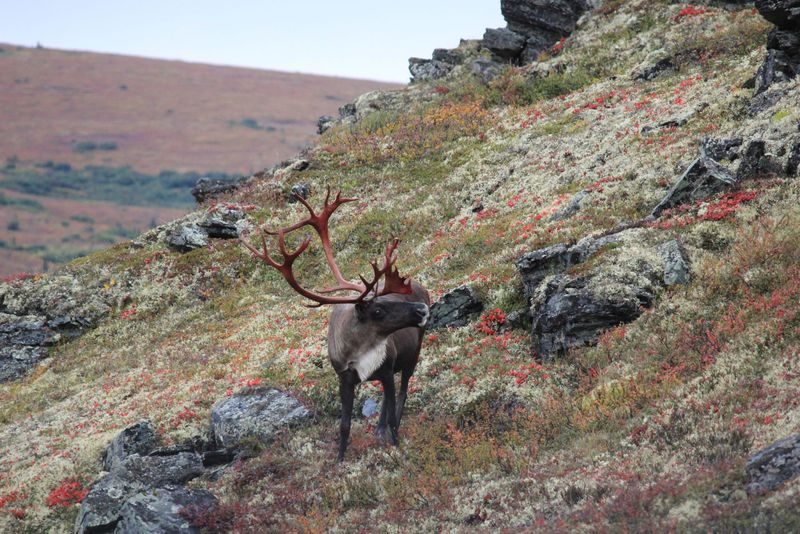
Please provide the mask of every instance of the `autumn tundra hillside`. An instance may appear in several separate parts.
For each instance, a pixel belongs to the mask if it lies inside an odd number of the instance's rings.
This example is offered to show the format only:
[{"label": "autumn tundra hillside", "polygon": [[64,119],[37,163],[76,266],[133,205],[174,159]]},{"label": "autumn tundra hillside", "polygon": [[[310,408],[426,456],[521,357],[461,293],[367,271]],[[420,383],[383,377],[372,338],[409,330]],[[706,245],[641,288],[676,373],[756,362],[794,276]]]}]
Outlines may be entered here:
[{"label": "autumn tundra hillside", "polygon": [[[292,155],[315,139],[318,116],[336,114],[338,108],[364,92],[400,86],[371,81],[160,60],[86,52],[32,48],[0,43],[0,258],[0,275],[43,271],[89,251],[118,242],[172,218],[195,203],[188,191],[201,174],[242,175],[260,171]],[[52,210],[50,198],[73,199]],[[124,210],[126,214],[115,215],[119,205],[145,207]]]},{"label": "autumn tundra hillside", "polygon": [[[796,532],[800,530],[800,84],[800,16],[796,0],[686,4],[655,0],[576,1],[500,0],[507,27],[488,29],[482,38],[409,61],[414,82],[403,90],[362,95],[330,121],[314,147],[207,200],[196,210],[124,242],[72,262],[53,274],[17,278],[0,286],[0,526],[2,531],[346,532]],[[339,381],[328,360],[326,330],[330,309],[309,307],[276,270],[253,256],[238,238],[261,247],[257,227],[285,228],[310,215],[297,196],[320,210],[328,188],[359,199],[342,205],[330,219],[331,252],[347,279],[366,276],[392,236],[401,237],[396,266],[430,290],[432,306],[399,432],[399,448],[375,433],[380,423],[380,381],[358,385],[345,461],[337,462],[340,410]],[[338,283],[316,239],[295,259],[305,228],[287,236],[284,251],[303,286],[320,290]],[[266,247],[279,257],[280,238],[265,236]]]}]

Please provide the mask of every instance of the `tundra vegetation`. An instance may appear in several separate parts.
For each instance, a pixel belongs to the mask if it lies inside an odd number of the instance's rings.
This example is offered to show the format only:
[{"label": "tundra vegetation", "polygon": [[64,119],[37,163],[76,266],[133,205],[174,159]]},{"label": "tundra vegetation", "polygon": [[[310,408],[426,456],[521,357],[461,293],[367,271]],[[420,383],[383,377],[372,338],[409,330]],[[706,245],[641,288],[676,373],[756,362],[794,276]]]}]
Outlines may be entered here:
[{"label": "tundra vegetation", "polygon": [[[776,109],[751,107],[753,90],[744,87],[763,61],[769,24],[755,10],[633,0],[608,2],[586,17],[575,33],[531,67],[509,68],[487,85],[466,76],[416,85],[431,98],[402,110],[377,112],[358,122],[331,127],[304,156],[311,165],[258,175],[220,200],[274,229],[292,223],[301,208],[284,200],[292,186],[305,184],[318,196],[328,187],[362,199],[338,211],[333,244],[346,277],[356,278],[354,267],[381,255],[386,235],[403,237],[401,271],[425,284],[434,302],[449,289],[468,283],[486,306],[483,315],[465,327],[428,332],[408,396],[400,448],[382,447],[373,433],[375,418],[355,418],[346,463],[336,464],[337,379],[326,361],[325,310],[307,309],[275,271],[257,264],[235,240],[219,240],[181,255],[156,238],[158,231],[75,261],[53,276],[12,279],[4,291],[37,283],[42,292],[76,284],[105,304],[106,318],[82,336],[56,344],[48,358],[22,379],[0,385],[0,529],[13,532],[72,529],[80,499],[100,469],[100,452],[121,429],[147,418],[169,444],[207,433],[211,405],[248,386],[269,385],[294,393],[314,415],[314,423],[285,433],[212,481],[197,479],[188,485],[212,490],[221,504],[202,518],[202,528],[250,532],[398,530],[415,532],[520,529],[528,531],[791,531],[800,529],[799,477],[764,495],[747,493],[746,460],[755,452],[800,428],[800,181],[782,169],[741,179],[733,190],[675,206],[636,230],[634,241],[604,247],[571,273],[596,272],[597,292],[611,291],[621,269],[649,262],[649,247],[680,238],[692,260],[689,283],[654,290],[654,303],[633,322],[604,331],[595,345],[572,348],[550,362],[534,357],[528,329],[504,329],[510,314],[526,305],[515,261],[523,253],[601,233],[648,215],[697,155],[704,137],[759,139],[776,148],[796,136],[800,86],[795,79],[774,90]],[[314,288],[327,286],[323,253],[310,247],[295,265]],[[647,81],[633,75],[670,56],[670,71]],[[357,390],[356,408],[381,395],[378,384],[366,383]],[[553,217],[582,190],[586,194],[572,217]]]}]

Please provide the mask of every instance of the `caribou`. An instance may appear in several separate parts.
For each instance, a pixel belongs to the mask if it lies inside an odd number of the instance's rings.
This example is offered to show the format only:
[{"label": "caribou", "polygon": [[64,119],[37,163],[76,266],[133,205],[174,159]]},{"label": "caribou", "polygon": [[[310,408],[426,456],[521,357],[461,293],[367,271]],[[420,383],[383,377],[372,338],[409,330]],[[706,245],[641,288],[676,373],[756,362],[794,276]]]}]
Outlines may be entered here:
[{"label": "caribou", "polygon": [[[286,228],[270,231],[260,228],[260,251],[243,235],[241,241],[251,254],[279,272],[294,291],[315,303],[309,306],[334,305],[330,317],[327,338],[329,360],[338,377],[341,403],[338,461],[343,461],[349,439],[356,386],[361,382],[379,380],[383,387],[383,398],[379,420],[375,432],[383,440],[398,446],[398,427],[402,418],[410,381],[418,362],[426,323],[429,316],[430,297],[426,289],[416,281],[400,275],[396,265],[399,239],[392,239],[386,247],[382,265],[376,261],[370,262],[373,272],[370,280],[360,275],[360,283],[346,280],[336,263],[328,226],[329,219],[340,205],[358,200],[341,197],[340,191],[332,201],[329,188],[319,214],[301,195],[293,195],[309,212],[308,217]],[[311,238],[307,236],[293,252],[286,245],[286,235],[303,227],[311,227],[319,237],[328,266],[336,282],[335,286],[317,291],[307,289],[298,282],[293,271],[293,263],[309,246]],[[276,237],[282,261],[276,261],[268,250],[267,235]],[[399,395],[395,395],[395,373],[401,374]],[[332,295],[347,292],[351,295]]]}]

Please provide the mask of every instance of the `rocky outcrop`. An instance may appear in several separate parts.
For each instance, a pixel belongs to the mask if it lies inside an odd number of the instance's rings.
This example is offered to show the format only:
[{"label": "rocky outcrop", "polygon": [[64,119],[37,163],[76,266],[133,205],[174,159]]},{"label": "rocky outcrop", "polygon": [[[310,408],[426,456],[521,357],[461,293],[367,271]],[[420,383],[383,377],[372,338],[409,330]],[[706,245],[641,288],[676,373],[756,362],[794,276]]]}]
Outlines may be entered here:
[{"label": "rocky outcrop", "polygon": [[532,301],[532,312],[533,316],[532,335],[533,348],[546,360],[550,360],[553,356],[565,353],[569,348],[593,344],[601,332],[610,328],[633,321],[641,315],[643,309],[652,306],[654,295],[650,289],[651,283],[643,284],[632,283],[624,287],[630,295],[622,293],[618,295],[604,294],[595,287],[593,276],[585,276],[574,278],[564,275],[559,275],[549,280],[540,288]]},{"label": "rocky outcrop", "polygon": [[[644,230],[634,228],[599,237],[588,237],[571,246],[560,244],[526,254],[516,262],[530,305],[530,311],[532,348],[547,361],[573,347],[593,344],[603,331],[635,320],[644,310],[652,305],[656,295],[662,287],[689,282],[691,267],[687,253],[681,243],[675,240],[652,246],[641,246]],[[589,259],[604,252],[604,257],[589,269],[577,268]]]},{"label": "rocky outcrop", "polygon": [[480,314],[484,307],[482,302],[478,299],[471,287],[465,285],[456,288],[447,293],[431,306],[430,311],[430,316],[427,326],[427,330],[434,330],[449,327],[459,327],[464,326],[475,317]]},{"label": "rocky outcrop", "polygon": [[216,500],[206,491],[190,491],[180,487],[187,482],[203,475],[213,478],[214,472],[210,468],[233,461],[232,451],[212,449],[210,442],[195,438],[185,443],[163,447],[150,421],[142,421],[125,429],[114,438],[103,453],[103,467],[106,472],[92,486],[81,504],[75,527],[77,533],[96,532],[192,532],[182,509],[197,503],[205,512]]},{"label": "rocky outcrop", "polygon": [[279,432],[287,428],[295,428],[310,421],[311,413],[296,398],[289,394],[273,388],[258,387],[246,389],[216,404],[211,410],[211,428],[217,444],[223,447],[236,447],[245,440],[254,439],[263,444],[272,442]]},{"label": "rocky outcrop", "polygon": [[155,429],[150,421],[142,421],[125,429],[117,435],[107,447],[103,456],[103,467],[106,471],[110,471],[119,465],[129,456],[135,454],[142,455],[146,455],[156,448],[160,445],[160,440],[155,433]]},{"label": "rocky outcrop", "polygon": [[756,76],[754,95],[757,95],[767,90],[771,85],[787,81],[796,77],[800,69],[800,0],[756,0],[755,5],[761,15],[776,26],[769,34],[767,40],[767,55]]},{"label": "rocky outcrop", "polygon": [[227,205],[218,205],[209,209],[200,217],[195,219],[191,222],[186,222],[176,225],[167,231],[164,241],[171,249],[180,252],[187,252],[208,246],[209,238],[230,239],[237,238],[240,232],[240,225],[244,222],[245,214],[242,210]]},{"label": "rocky outcrop", "polygon": [[220,178],[202,177],[197,182],[191,191],[198,204],[214,198],[222,194],[231,192],[241,186],[246,179],[245,177],[231,178]]},{"label": "rocky outcrop", "polygon": [[759,451],[748,459],[746,466],[746,470],[749,480],[747,486],[748,493],[759,494],[771,491],[787,481],[800,475],[800,433],[780,440]]},{"label": "rocky outcrop", "polygon": [[172,230],[167,236],[165,242],[170,248],[179,252],[189,252],[198,248],[206,247],[208,244],[208,234],[196,224],[190,223],[191,224],[182,225]]},{"label": "rocky outcrop", "polygon": [[103,292],[79,283],[71,275],[64,275],[26,280],[0,285],[0,383],[19,378],[39,362],[46,358],[50,347],[62,340],[75,337],[92,327],[109,312],[114,304],[115,294],[110,291]]},{"label": "rocky outcrop", "polygon": [[700,149],[701,155],[717,161],[724,160],[732,161],[738,158],[741,147],[743,143],[742,138],[719,139],[711,138],[706,138],[701,141]]},{"label": "rocky outcrop", "polygon": [[[534,61],[540,53],[551,48],[562,38],[569,36],[575,30],[579,17],[590,8],[589,3],[583,0],[572,1],[562,0],[501,0],[501,11],[508,25],[503,31],[504,39],[498,42],[496,39],[484,40],[484,46],[500,57],[523,63]],[[513,50],[507,47],[512,43],[516,44]]]},{"label": "rocky outcrop", "polygon": [[736,178],[724,167],[709,157],[701,155],[689,165],[684,173],[652,211],[652,216],[658,217],[664,210],[705,198],[729,189],[736,184]]},{"label": "rocky outcrop", "polygon": [[0,313],[0,383],[16,379],[22,376],[32,367],[46,357],[49,347],[57,343],[61,336],[48,326],[44,317],[28,315],[20,316]]}]

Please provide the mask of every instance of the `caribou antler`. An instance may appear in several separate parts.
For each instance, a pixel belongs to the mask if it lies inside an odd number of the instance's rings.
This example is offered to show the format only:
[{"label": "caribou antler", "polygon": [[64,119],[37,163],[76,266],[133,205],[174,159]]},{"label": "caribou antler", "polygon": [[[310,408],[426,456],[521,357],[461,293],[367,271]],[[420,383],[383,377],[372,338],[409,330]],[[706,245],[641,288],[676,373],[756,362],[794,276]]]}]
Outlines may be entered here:
[{"label": "caribou antler", "polygon": [[[377,262],[370,262],[374,274],[370,281],[359,275],[361,283],[353,283],[344,278],[335,261],[331,244],[328,223],[331,216],[340,205],[357,200],[353,198],[342,198],[340,191],[330,203],[330,190],[328,188],[322,210],[318,214],[305,199],[295,193],[294,197],[309,211],[309,217],[299,222],[274,232],[261,229],[261,251],[252,246],[244,237],[240,237],[240,241],[252,254],[280,272],[294,290],[308,299],[317,302],[316,306],[327,304],[356,303],[365,300],[371,292],[376,297],[392,293],[407,294],[411,293],[410,281],[406,277],[402,277],[395,265],[397,248],[400,243],[399,239],[394,239],[387,245],[383,265],[379,268]],[[287,250],[285,236],[289,233],[305,226],[311,226],[319,236],[328,265],[338,285],[334,287],[321,290],[317,293],[303,288],[296,279],[292,269],[295,259],[301,255],[310,244],[310,238],[306,238],[293,253]],[[268,250],[266,235],[277,236],[279,251],[283,257],[283,262],[279,263],[273,259]],[[339,297],[324,295],[340,291],[359,291],[358,297]],[[379,287],[380,278],[384,278],[384,283]]]}]

